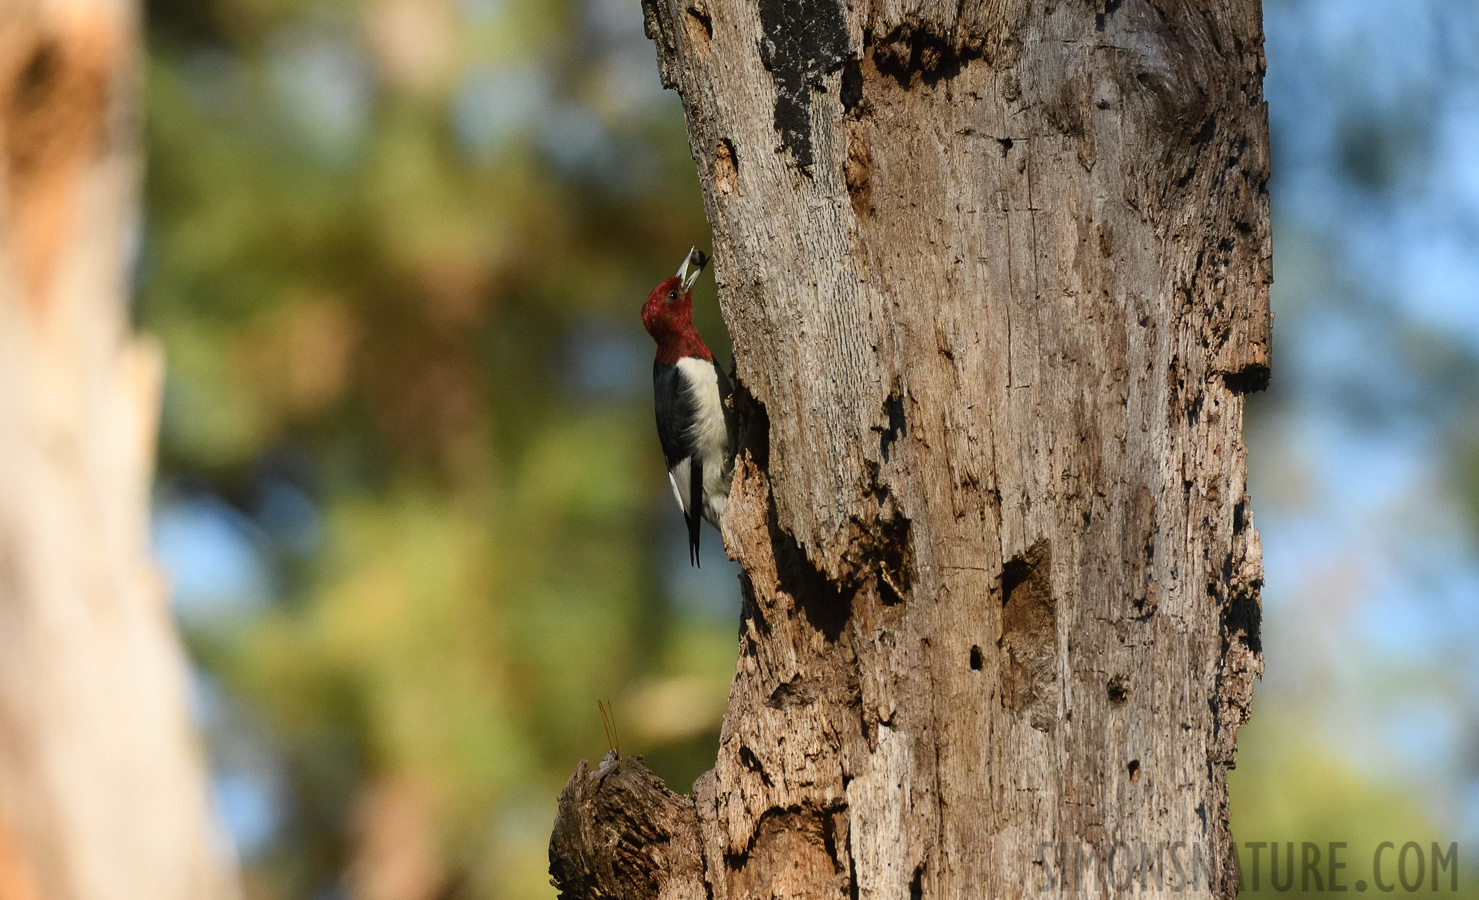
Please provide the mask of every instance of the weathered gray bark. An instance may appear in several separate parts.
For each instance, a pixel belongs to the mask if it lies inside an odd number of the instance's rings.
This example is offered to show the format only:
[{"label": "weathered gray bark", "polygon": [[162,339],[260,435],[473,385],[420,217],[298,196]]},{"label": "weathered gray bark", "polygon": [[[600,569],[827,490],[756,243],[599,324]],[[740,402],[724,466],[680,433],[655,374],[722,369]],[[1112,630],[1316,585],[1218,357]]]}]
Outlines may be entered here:
[{"label": "weathered gray bark", "polygon": [[0,898],[7,900],[202,900],[230,895],[223,847],[212,839],[201,757],[186,714],[185,664],[169,617],[162,580],[148,558],[147,509],[161,373],[158,351],[128,335],[124,253],[135,226],[137,69],[135,8],[122,0],[7,0],[0,4]]},{"label": "weathered gray bark", "polygon": [[[1267,145],[1259,0],[965,0],[647,0],[664,81],[682,94],[713,233],[721,303],[734,339],[746,435],[723,531],[745,574],[746,607],[738,667],[715,770],[694,787],[703,880],[712,897],[972,898],[1054,893],[1096,877],[1075,856],[1098,860],[1098,876],[1184,897],[1233,895],[1225,776],[1259,667],[1260,552],[1244,487],[1243,394],[1265,383],[1269,364]],[[602,807],[566,790],[552,852],[563,865],[560,834],[618,824]],[[656,876],[650,896],[704,896]],[[570,897],[604,896],[598,882],[565,883]],[[1176,864],[1201,887],[1180,886]]]}]

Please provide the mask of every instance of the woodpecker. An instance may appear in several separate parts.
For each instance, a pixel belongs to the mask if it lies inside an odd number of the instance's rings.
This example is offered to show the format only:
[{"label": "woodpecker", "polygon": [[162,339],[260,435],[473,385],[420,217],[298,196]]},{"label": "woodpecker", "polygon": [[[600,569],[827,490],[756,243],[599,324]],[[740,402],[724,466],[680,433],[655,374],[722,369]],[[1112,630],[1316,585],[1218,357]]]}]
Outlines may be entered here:
[{"label": "woodpecker", "polygon": [[717,529],[729,494],[735,452],[732,414],[727,402],[732,390],[729,378],[717,364],[692,323],[692,287],[708,261],[704,253],[692,247],[675,275],[662,281],[650,294],[642,309],[643,324],[657,344],[654,371],[656,425],[670,481],[687,525],[691,565],[699,565],[700,519],[707,519]]}]

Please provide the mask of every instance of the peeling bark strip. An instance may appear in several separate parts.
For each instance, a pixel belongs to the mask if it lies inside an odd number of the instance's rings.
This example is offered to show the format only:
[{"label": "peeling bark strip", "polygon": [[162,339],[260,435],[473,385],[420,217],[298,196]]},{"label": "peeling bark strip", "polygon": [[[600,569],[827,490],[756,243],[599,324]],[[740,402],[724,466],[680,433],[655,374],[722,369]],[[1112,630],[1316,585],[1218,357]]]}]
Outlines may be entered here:
[{"label": "peeling bark strip", "polygon": [[1212,863],[1213,881],[1177,896],[1231,897],[1236,882],[1227,829],[1226,774],[1259,668],[1260,550],[1244,488],[1243,395],[1265,383],[1269,367],[1267,145],[1258,1],[914,0],[769,5],[758,0],[646,0],[646,15],[665,85],[681,91],[712,228],[722,307],[735,342],[744,446],[724,523],[727,547],[745,568],[740,656],[716,767],[694,792],[706,897],[964,898],[1025,896],[1043,889],[1042,846],[1197,843]]}]

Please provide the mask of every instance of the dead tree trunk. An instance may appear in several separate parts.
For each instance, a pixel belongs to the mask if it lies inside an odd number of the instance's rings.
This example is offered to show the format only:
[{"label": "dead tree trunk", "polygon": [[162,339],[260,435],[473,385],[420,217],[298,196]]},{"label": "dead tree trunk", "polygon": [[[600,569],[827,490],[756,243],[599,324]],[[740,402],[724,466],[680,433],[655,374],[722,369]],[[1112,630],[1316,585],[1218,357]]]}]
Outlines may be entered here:
[{"label": "dead tree trunk", "polygon": [[223,846],[212,839],[200,752],[187,717],[184,660],[170,620],[162,580],[148,558],[147,506],[161,374],[159,352],[129,335],[125,252],[137,229],[137,29],[132,4],[115,0],[5,0],[0,3],[0,897],[4,900],[195,900],[229,895]]},{"label": "dead tree trunk", "polygon": [[1233,896],[1225,775],[1259,667],[1260,552],[1244,487],[1243,395],[1268,379],[1270,250],[1259,0],[965,0],[646,0],[664,82],[682,94],[713,233],[721,303],[735,343],[746,435],[724,528],[728,549],[745,567],[742,643],[717,765],[687,800],[641,785],[643,772],[578,774],[563,797],[552,848],[553,871],[568,896],[954,898],[1009,897],[1099,885],[1191,896]]}]

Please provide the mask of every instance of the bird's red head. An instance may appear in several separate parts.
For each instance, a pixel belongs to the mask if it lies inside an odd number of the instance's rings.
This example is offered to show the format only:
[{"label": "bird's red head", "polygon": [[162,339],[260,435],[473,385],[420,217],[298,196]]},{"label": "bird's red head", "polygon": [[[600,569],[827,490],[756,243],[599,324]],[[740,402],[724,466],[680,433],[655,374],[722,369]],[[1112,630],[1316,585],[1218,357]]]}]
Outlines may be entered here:
[{"label": "bird's red head", "polygon": [[696,357],[712,361],[712,355],[692,324],[692,286],[706,264],[707,258],[703,252],[692,248],[676,274],[664,280],[650,293],[642,310],[643,325],[657,343],[657,362],[676,362],[683,357]]}]

